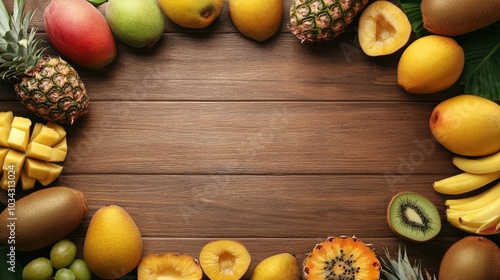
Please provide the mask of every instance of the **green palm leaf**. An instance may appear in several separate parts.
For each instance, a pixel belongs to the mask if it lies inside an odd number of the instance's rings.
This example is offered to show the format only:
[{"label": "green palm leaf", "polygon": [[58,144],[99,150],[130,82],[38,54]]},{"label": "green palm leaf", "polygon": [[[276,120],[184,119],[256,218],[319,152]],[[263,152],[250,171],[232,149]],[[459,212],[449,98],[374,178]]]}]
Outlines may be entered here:
[{"label": "green palm leaf", "polygon": [[[496,101],[500,101],[500,21],[487,27],[455,38],[464,50],[465,56],[465,65],[461,76],[458,82],[465,87],[463,92],[480,96]],[[421,0],[398,0],[409,19],[413,29],[417,37],[425,36],[429,34],[423,27],[422,14],[420,8]]]}]

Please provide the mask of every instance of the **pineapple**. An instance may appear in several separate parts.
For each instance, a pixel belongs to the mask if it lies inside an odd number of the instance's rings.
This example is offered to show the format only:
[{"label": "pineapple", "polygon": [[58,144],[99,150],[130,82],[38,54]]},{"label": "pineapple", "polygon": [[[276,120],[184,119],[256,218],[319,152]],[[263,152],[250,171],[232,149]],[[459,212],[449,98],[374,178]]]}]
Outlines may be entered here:
[{"label": "pineapple", "polygon": [[81,116],[87,112],[89,100],[84,84],[73,67],[59,57],[41,56],[45,49],[39,47],[41,39],[35,38],[36,28],[28,28],[35,12],[29,11],[23,16],[26,0],[14,0],[13,15],[9,15],[4,3],[0,1],[0,74],[2,79],[13,84],[19,100],[27,109],[36,115],[48,121],[57,122],[61,124],[72,124]]},{"label": "pineapple", "polygon": [[405,249],[404,254],[399,247],[397,260],[393,259],[390,255],[387,249],[385,251],[386,259],[382,259],[381,279],[388,280],[436,280],[436,277],[431,277],[429,273],[426,272],[425,279],[421,269],[420,263],[413,265],[410,263]]},{"label": "pineapple", "polygon": [[329,41],[344,32],[346,27],[364,8],[368,4],[369,0],[294,0],[290,10],[290,23],[289,28],[301,41],[310,43],[314,42]]}]

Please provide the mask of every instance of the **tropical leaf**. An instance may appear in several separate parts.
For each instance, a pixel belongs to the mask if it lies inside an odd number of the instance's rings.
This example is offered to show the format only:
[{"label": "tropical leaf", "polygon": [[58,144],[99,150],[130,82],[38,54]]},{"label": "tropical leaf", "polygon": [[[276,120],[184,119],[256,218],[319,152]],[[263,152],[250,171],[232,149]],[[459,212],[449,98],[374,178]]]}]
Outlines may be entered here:
[{"label": "tropical leaf", "polygon": [[86,0],[95,6],[98,6],[108,1],[109,0]]},{"label": "tropical leaf", "polygon": [[[455,38],[464,51],[465,55],[465,65],[458,83],[464,86],[464,93],[472,94],[480,96],[496,101],[500,101],[500,21],[497,22],[485,28],[470,33],[455,37]],[[413,30],[418,38],[430,34],[423,26],[422,14],[420,8],[421,0],[398,0],[410,21]]]}]

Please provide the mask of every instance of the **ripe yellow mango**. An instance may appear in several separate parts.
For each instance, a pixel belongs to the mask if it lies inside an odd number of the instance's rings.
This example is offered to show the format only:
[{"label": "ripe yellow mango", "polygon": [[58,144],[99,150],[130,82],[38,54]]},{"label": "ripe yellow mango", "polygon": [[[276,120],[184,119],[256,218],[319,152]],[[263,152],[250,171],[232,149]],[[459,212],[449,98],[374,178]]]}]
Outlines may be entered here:
[{"label": "ripe yellow mango", "polygon": [[258,263],[253,272],[251,276],[250,280],[300,280],[300,266],[297,259],[292,255],[288,253],[281,253],[269,257],[265,259]]},{"label": "ripe yellow mango", "polygon": [[260,42],[267,40],[278,31],[282,21],[283,13],[283,0],[229,0],[228,3],[229,11],[232,21],[238,30],[245,36]]}]

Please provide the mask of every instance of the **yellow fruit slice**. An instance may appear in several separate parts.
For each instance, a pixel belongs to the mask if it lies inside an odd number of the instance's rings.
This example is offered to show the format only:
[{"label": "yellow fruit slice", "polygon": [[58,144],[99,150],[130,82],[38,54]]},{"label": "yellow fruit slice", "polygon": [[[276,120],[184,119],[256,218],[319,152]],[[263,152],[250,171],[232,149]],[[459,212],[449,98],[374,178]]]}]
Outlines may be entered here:
[{"label": "yellow fruit slice", "polygon": [[10,112],[0,112],[0,166],[2,166],[2,170],[0,170],[0,186],[2,189],[15,188],[21,177],[21,189],[30,189],[34,187],[37,181],[46,186],[55,181],[62,171],[62,166],[55,164],[57,162],[63,162],[67,155],[68,149],[65,129],[58,124],[50,122],[45,125],[41,123],[36,123],[32,126],[31,120],[23,117],[15,116]]}]

